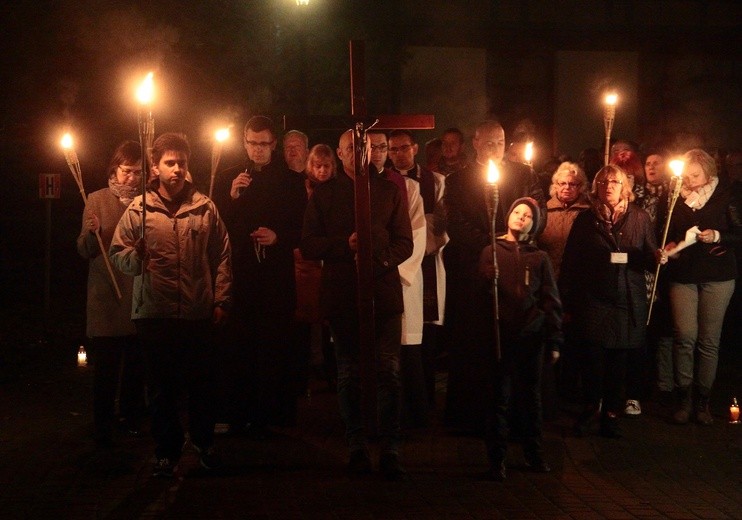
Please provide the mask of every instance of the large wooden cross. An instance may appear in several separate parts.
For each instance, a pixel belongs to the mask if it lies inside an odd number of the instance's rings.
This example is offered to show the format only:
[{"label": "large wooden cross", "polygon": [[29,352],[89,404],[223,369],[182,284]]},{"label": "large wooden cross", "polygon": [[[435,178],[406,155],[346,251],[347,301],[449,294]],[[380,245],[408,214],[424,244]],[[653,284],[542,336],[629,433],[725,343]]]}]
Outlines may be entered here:
[{"label": "large wooden cross", "polygon": [[357,265],[360,361],[363,409],[369,431],[376,432],[376,401],[375,350],[372,249],[370,218],[370,198],[368,156],[366,150],[366,131],[372,128],[376,130],[410,129],[434,129],[434,115],[381,115],[371,116],[367,114],[365,87],[365,48],[363,41],[351,40],[350,44],[351,116],[314,116],[294,118],[284,117],[284,130],[305,126],[313,128],[352,130],[355,164],[355,219],[358,238]]}]

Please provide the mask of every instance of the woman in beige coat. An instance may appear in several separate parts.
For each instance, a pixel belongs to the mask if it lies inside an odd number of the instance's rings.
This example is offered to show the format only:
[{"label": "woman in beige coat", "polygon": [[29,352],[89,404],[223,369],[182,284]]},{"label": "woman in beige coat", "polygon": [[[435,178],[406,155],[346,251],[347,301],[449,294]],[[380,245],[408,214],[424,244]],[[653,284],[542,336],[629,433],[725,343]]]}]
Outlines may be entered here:
[{"label": "woman in beige coat", "polygon": [[[116,148],[108,167],[108,187],[91,193],[88,197],[82,220],[82,228],[77,240],[77,250],[82,257],[89,260],[89,271],[87,289],[87,313],[86,334],[90,340],[91,357],[94,362],[94,434],[96,442],[102,445],[110,444],[114,424],[128,434],[137,434],[144,411],[144,373],[142,357],[135,339],[135,331],[131,316],[133,278],[113,269],[121,294],[118,298],[95,234],[99,230],[106,252],[110,245],[114,231],[126,208],[140,191],[142,169],[140,147],[135,141],[125,141]],[[115,419],[116,394],[120,389],[119,416]]]}]

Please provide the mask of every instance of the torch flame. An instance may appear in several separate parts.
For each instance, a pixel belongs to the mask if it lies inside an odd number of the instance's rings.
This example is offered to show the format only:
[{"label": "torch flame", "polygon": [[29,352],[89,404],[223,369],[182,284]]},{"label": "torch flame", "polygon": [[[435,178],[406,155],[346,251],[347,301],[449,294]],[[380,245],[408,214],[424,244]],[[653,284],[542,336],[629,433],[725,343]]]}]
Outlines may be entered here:
[{"label": "torch flame", "polygon": [[534,151],[533,146],[533,142],[528,141],[525,146],[524,157],[525,161],[530,164],[531,161],[533,157],[533,153]]},{"label": "torch flame", "polygon": [[223,142],[228,139],[230,135],[229,128],[221,128],[215,132],[215,140],[218,142]]},{"label": "torch flame", "polygon": [[63,149],[71,149],[73,146],[73,142],[71,134],[67,133],[65,133],[61,141],[61,145]]},{"label": "torch flame", "polygon": [[612,94],[607,94],[605,98],[605,103],[608,105],[616,105],[618,97],[616,93],[610,93]]},{"label": "torch flame", "polygon": [[149,72],[143,81],[138,88],[136,94],[138,100],[141,104],[146,105],[152,102],[153,94],[153,73]]},{"label": "torch flame", "polygon": [[685,165],[684,161],[680,160],[674,160],[669,163],[669,166],[675,176],[678,177],[682,176],[683,170]]},{"label": "torch flame", "polygon": [[488,164],[487,175],[487,183],[491,185],[496,184],[499,180],[499,171],[493,160],[490,159]]}]

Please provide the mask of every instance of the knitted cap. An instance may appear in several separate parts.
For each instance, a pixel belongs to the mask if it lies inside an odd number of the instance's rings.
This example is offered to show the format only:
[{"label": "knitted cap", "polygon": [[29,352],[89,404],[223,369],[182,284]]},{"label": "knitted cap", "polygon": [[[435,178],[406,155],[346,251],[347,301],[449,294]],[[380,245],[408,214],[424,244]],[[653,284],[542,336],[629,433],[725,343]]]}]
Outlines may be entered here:
[{"label": "knitted cap", "polygon": [[509,209],[505,219],[506,225],[513,210],[520,204],[524,204],[530,207],[533,215],[533,219],[531,228],[529,232],[529,236],[533,236],[542,230],[540,228],[542,216],[540,208],[537,201],[530,197],[523,197],[515,200],[512,204]]}]

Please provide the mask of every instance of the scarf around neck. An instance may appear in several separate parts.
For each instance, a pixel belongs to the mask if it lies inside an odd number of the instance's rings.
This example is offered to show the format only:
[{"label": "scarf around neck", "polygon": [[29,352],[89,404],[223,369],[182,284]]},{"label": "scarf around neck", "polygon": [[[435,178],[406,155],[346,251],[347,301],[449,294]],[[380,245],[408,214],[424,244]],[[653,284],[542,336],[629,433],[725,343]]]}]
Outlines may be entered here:
[{"label": "scarf around neck", "polygon": [[109,188],[114,195],[119,198],[119,199],[124,206],[128,206],[132,201],[134,197],[140,194],[139,185],[134,187],[117,182],[116,177],[109,177],[108,184]]},{"label": "scarf around neck", "polygon": [[612,208],[608,205],[600,202],[595,207],[595,212],[601,222],[610,230],[615,223],[626,213],[628,202],[627,200],[621,200],[616,206]]},{"label": "scarf around neck", "polygon": [[718,177],[712,177],[707,184],[693,190],[687,189],[684,185],[680,192],[685,200],[685,204],[695,211],[702,209],[710,198],[718,185],[719,181]]}]

